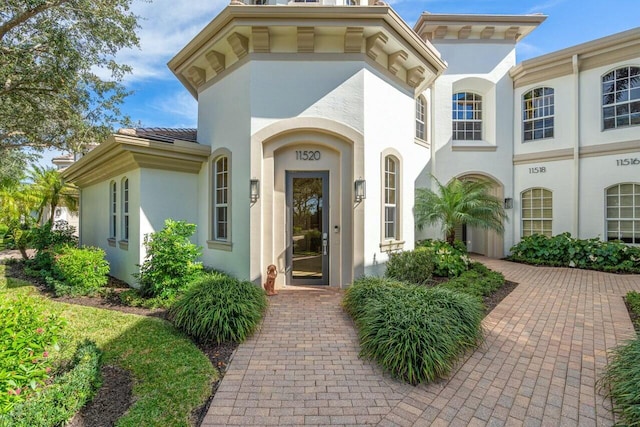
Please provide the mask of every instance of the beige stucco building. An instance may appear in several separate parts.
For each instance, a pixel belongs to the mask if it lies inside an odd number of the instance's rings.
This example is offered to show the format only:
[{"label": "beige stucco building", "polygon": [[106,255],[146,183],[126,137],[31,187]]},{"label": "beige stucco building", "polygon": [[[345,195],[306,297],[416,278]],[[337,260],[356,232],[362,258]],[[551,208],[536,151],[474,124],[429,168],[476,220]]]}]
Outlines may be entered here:
[{"label": "beige stucco building", "polygon": [[458,231],[470,250],[499,258],[525,234],[570,232],[581,237],[619,238],[636,245],[640,239],[640,28],[516,64],[516,44],[546,19],[541,15],[506,16],[423,14],[412,29],[387,4],[347,5],[336,2],[245,5],[233,1],[169,62],[169,68],[198,101],[198,130],[141,129],[120,131],[65,171],[65,176],[81,187],[81,243],[104,247],[115,276],[133,284],[132,275],[144,258],[143,235],[161,228],[165,218],[181,219],[199,225],[194,241],[203,247],[203,263],[261,284],[268,265],[275,264],[279,272],[277,285],[316,284],[344,287],[363,274],[381,274],[390,251],[412,249],[416,239],[442,236],[438,229],[416,232],[412,212],[415,189],[433,185],[432,175],[444,183],[454,177],[479,177],[492,180],[495,195],[505,200],[509,217],[504,235],[472,229]]}]

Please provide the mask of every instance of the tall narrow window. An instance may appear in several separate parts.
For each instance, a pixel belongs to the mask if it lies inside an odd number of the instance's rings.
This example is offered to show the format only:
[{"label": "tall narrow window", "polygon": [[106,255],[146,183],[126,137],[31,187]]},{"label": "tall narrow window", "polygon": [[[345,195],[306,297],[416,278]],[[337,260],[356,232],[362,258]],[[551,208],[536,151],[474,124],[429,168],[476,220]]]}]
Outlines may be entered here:
[{"label": "tall narrow window", "polygon": [[543,87],[530,90],[523,95],[523,137],[524,141],[529,141],[554,137],[554,88]]},{"label": "tall narrow window", "polygon": [[398,169],[396,160],[390,156],[386,156],[385,161],[384,186],[384,236],[385,240],[393,240],[397,239],[398,222],[397,217],[397,201],[398,203],[397,183]]},{"label": "tall narrow window", "polygon": [[602,77],[602,98],[603,130],[611,129],[635,125],[640,125],[640,67],[634,67],[631,66],[619,68],[606,74]]},{"label": "tall narrow window", "polygon": [[473,141],[482,139],[482,97],[478,94],[467,92],[461,92],[453,94],[452,105],[452,128],[454,140],[466,140]]},{"label": "tall narrow window", "polygon": [[110,213],[109,236],[110,239],[116,239],[117,212],[116,208],[117,194],[117,185],[115,181],[110,182]]},{"label": "tall narrow window", "polygon": [[421,140],[426,140],[426,129],[425,124],[426,108],[426,104],[424,98],[420,95],[416,100],[415,107],[416,105],[416,122],[415,137]]},{"label": "tall narrow window", "polygon": [[620,240],[626,243],[633,244],[640,244],[640,184],[636,183],[626,183],[613,186],[607,189],[606,194],[606,211],[607,215],[606,224],[606,228],[607,240]]},{"label": "tall narrow window", "polygon": [[228,156],[218,158],[215,162],[213,171],[214,179],[213,221],[214,223],[213,227],[214,233],[213,240],[228,241],[228,229],[229,221],[228,214],[229,202],[228,198],[229,192],[229,171]]},{"label": "tall narrow window", "polygon": [[128,178],[124,178],[122,182],[122,222],[121,239],[128,242],[129,236],[129,183]]},{"label": "tall narrow window", "polygon": [[552,234],[552,220],[553,216],[552,207],[552,192],[542,188],[533,188],[524,191],[521,196],[522,206],[522,237],[530,236],[534,234],[542,234],[550,237]]}]

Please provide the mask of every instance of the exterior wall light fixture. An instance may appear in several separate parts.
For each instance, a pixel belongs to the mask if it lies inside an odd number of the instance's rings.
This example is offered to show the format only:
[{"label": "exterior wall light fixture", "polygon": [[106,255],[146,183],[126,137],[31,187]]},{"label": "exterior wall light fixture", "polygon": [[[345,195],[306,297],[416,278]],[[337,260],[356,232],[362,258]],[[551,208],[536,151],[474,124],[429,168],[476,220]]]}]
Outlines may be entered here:
[{"label": "exterior wall light fixture", "polygon": [[250,197],[251,203],[256,203],[260,196],[260,185],[259,180],[254,178],[250,180]]},{"label": "exterior wall light fixture", "polygon": [[513,207],[513,199],[511,198],[505,198],[504,201],[504,209],[512,209]]},{"label": "exterior wall light fixture", "polygon": [[360,178],[354,182],[354,186],[355,200],[358,203],[363,201],[366,197],[366,182],[364,179]]}]

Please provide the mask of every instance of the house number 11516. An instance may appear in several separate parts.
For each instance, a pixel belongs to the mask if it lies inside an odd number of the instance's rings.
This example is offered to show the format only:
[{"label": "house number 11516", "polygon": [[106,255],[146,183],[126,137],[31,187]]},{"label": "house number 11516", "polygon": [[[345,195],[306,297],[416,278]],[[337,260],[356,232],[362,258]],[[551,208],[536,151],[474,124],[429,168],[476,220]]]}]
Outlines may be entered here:
[{"label": "house number 11516", "polygon": [[298,150],[294,153],[296,153],[296,160],[311,161],[316,161],[321,159],[321,152],[317,150]]}]

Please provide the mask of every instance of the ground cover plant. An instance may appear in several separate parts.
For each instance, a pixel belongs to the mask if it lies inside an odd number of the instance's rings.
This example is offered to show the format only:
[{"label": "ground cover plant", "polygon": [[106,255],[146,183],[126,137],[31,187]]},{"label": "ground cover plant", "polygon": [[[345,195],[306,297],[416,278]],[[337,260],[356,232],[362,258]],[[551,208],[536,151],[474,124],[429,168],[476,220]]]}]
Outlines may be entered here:
[{"label": "ground cover plant", "polygon": [[442,277],[456,277],[468,270],[471,260],[468,256],[465,245],[461,241],[456,240],[453,245],[441,240],[434,240],[429,239],[419,242],[418,247],[427,249],[431,252],[434,266],[433,274]]},{"label": "ground cover plant", "polygon": [[512,261],[538,265],[573,267],[618,273],[640,273],[640,248],[627,245],[619,241],[612,241],[604,242],[597,238],[589,239],[578,239],[571,237],[570,233],[564,233],[551,237],[537,234],[524,238],[510,249],[511,254],[507,259]]},{"label": "ground cover plant", "polygon": [[[466,351],[477,346],[482,338],[481,321],[483,317],[483,310],[481,301],[473,296],[441,288],[432,288],[407,284],[396,284],[385,279],[366,278],[355,281],[347,291],[345,297],[345,308],[355,314],[354,319],[359,331],[361,346],[361,356],[374,360],[393,375],[411,384],[416,384],[448,375],[459,357]],[[357,301],[362,301],[363,308],[354,310]],[[382,290],[373,291],[377,279]]]},{"label": "ground cover plant", "polygon": [[640,426],[640,386],[640,365],[638,362],[640,359],[640,336],[612,350],[610,354],[610,360],[603,377],[603,384],[609,388],[609,392],[614,404],[613,408],[614,412],[619,418],[619,425],[632,426]]},{"label": "ground cover plant", "polygon": [[485,297],[496,291],[504,285],[505,279],[501,273],[493,271],[479,262],[471,263],[471,268],[460,275],[449,280],[436,286],[461,292],[477,297]]},{"label": "ground cover plant", "polygon": [[200,342],[211,342],[220,343],[228,341],[241,342],[254,332],[261,320],[267,305],[267,300],[264,290],[247,281],[241,281],[220,272],[211,272],[204,275],[193,283],[191,287],[173,304],[169,311],[169,316],[177,327]]},{"label": "ground cover plant", "polygon": [[117,366],[131,373],[134,379],[133,404],[118,422],[118,426],[188,426],[191,412],[205,402],[211,391],[211,384],[219,376],[207,357],[186,337],[166,320],[94,308],[56,302],[40,296],[30,283],[5,277],[5,265],[0,264],[0,300],[13,299],[25,294],[39,301],[43,308],[56,313],[66,322],[60,351],[52,355],[59,361],[72,360],[77,345],[87,339],[94,341],[102,353],[102,364]]},{"label": "ground cover plant", "polygon": [[634,291],[630,291],[625,297],[626,303],[632,316],[632,321],[634,321],[634,326],[636,327],[636,331],[640,333],[640,293]]}]

